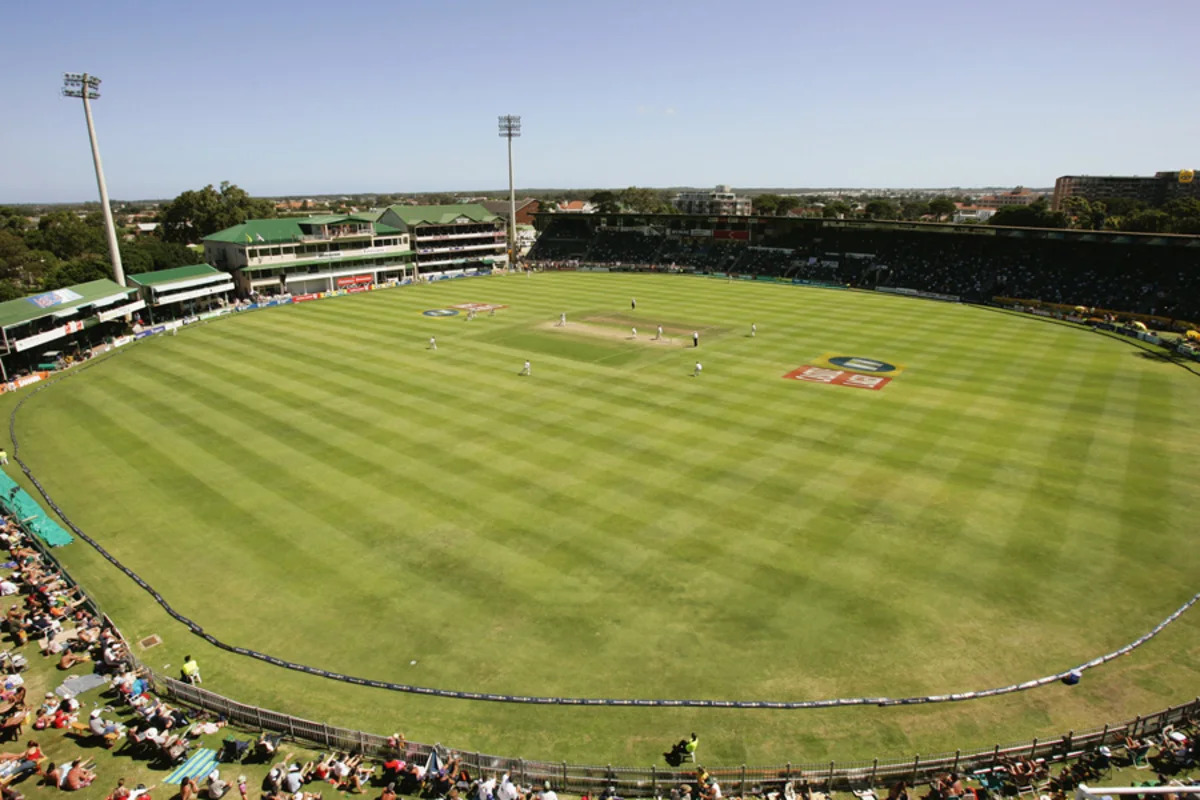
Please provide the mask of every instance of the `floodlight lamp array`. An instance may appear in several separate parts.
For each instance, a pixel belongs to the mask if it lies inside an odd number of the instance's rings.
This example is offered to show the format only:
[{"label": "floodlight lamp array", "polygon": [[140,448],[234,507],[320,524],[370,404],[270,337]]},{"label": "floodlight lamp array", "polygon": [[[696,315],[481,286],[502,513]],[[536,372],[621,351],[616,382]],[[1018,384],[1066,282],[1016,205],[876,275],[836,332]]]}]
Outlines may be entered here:
[{"label": "floodlight lamp array", "polygon": [[64,84],[68,86],[79,86],[86,85],[93,89],[97,89],[102,81],[100,78],[84,73],[64,73]]},{"label": "floodlight lamp array", "polygon": [[520,137],[521,133],[521,117],[518,115],[502,115],[498,117],[499,131],[499,136],[507,138],[513,138]]}]

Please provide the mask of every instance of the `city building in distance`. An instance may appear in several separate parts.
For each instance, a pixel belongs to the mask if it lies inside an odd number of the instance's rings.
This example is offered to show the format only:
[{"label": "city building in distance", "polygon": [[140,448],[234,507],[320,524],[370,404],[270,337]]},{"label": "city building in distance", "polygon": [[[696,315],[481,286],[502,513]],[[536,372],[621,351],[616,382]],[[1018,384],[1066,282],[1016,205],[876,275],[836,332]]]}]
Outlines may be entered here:
[{"label": "city building in distance", "polygon": [[1021,206],[1030,205],[1043,196],[1041,193],[1032,191],[1022,186],[1019,186],[1010,191],[997,194],[984,195],[976,199],[976,205],[995,209],[1008,206]]},{"label": "city building in distance", "polygon": [[1190,173],[1185,173],[1186,182],[1180,180],[1180,171],[1159,171],[1152,177],[1130,176],[1095,176],[1071,175],[1059,177],[1056,181],[1051,206],[1053,210],[1061,210],[1062,204],[1068,197],[1080,196],[1090,201],[1111,198],[1126,198],[1141,201],[1151,206],[1158,206],[1178,197],[1200,198],[1200,184],[1190,179]]},{"label": "city building in distance", "polygon": [[752,202],[749,197],[736,195],[728,185],[720,185],[709,191],[682,191],[674,198],[673,203],[680,212],[687,214],[699,214],[729,216],[743,216],[752,214]]}]

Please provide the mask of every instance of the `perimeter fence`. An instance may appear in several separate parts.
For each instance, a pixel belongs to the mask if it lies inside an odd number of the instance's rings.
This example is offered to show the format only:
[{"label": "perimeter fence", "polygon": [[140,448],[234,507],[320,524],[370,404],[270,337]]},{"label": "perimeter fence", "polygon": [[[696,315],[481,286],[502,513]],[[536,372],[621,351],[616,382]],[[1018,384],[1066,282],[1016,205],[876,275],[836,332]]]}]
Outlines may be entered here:
[{"label": "perimeter fence", "polygon": [[[728,794],[780,791],[787,782],[838,790],[883,786],[903,779],[914,785],[930,781],[936,775],[950,771],[966,773],[995,766],[1004,758],[1021,757],[1061,761],[1107,746],[1123,747],[1126,735],[1140,738],[1200,720],[1200,696],[1193,700],[1124,722],[1047,739],[905,758],[816,762],[789,762],[772,766],[733,765],[708,768]],[[693,780],[691,768],[635,767],[531,760],[446,748],[441,745],[405,742],[403,758],[423,764],[435,749],[443,760],[453,752],[474,775],[507,772],[522,786],[551,781],[558,791],[594,795],[610,785],[623,797],[656,797],[668,793],[671,787]],[[385,735],[338,727],[243,703],[159,673],[137,662],[150,678],[155,691],[184,705],[218,714],[237,726],[276,733],[328,750],[356,751],[379,759],[394,754]],[[26,534],[47,560],[53,563],[70,585],[79,585],[36,535],[27,529]],[[87,607],[113,625],[91,596],[85,593]]]},{"label": "perimeter fence", "polygon": [[[888,785],[902,779],[914,784],[926,783],[942,772],[970,772],[995,766],[1004,758],[1017,757],[1055,761],[1072,758],[1105,746],[1123,747],[1126,734],[1138,738],[1161,733],[1170,726],[1180,726],[1200,718],[1200,697],[1191,701],[1121,723],[1052,738],[921,757],[814,763],[788,763],[772,766],[728,766],[707,768],[727,794],[745,796],[751,793],[778,791],[788,782],[841,790]],[[508,772],[522,786],[550,780],[557,791],[594,796],[609,785],[622,797],[661,796],[680,783],[692,782],[693,771],[688,768],[633,767],[530,760],[443,748],[439,745],[405,743],[404,759],[423,763],[435,748],[443,759],[453,751],[473,775]],[[175,679],[155,675],[156,687],[178,702],[219,714],[236,724],[287,735],[328,750],[359,751],[378,758],[394,754],[385,736],[332,726],[233,701],[221,695]]]}]

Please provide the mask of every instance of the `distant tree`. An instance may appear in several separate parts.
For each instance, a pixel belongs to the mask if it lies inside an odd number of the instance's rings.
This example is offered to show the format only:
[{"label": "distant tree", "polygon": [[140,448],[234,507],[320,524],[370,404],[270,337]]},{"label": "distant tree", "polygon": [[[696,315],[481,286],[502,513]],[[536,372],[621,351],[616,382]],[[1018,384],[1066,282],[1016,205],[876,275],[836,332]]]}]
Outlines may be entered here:
[{"label": "distant tree", "polygon": [[84,256],[79,258],[64,262],[46,274],[42,288],[47,291],[87,282],[112,277],[110,263],[105,257],[90,256]]},{"label": "distant tree", "polygon": [[1044,197],[1040,198],[1029,205],[1023,206],[1006,206],[1001,208],[988,220],[988,224],[995,225],[1021,227],[1064,228],[1068,227],[1068,217],[1063,211],[1050,211]]},{"label": "distant tree", "polygon": [[1200,199],[1194,198],[1176,198],[1167,202],[1162,209],[1171,219],[1171,231],[1180,234],[1195,234],[1200,233]]},{"label": "distant tree", "polygon": [[791,211],[802,206],[802,204],[799,198],[795,196],[785,195],[779,197],[776,206],[776,213],[781,216],[785,216]]},{"label": "distant tree", "polygon": [[938,196],[929,201],[928,206],[930,214],[934,215],[935,219],[940,220],[950,217],[955,212],[956,208],[955,201],[949,197],[943,196]]},{"label": "distant tree", "polygon": [[107,240],[101,215],[97,212],[81,219],[75,212],[62,210],[49,213],[40,219],[36,231],[29,232],[26,236],[26,244],[30,247],[49,251],[60,259],[66,260],[89,254],[106,254],[108,249]]},{"label": "distant tree", "polygon": [[224,180],[220,185],[219,192],[210,184],[199,190],[187,190],[163,207],[159,217],[164,241],[184,244],[200,241],[204,237],[247,220],[276,217],[276,210],[272,201],[251,197],[245,190]]},{"label": "distant tree", "polygon": [[200,263],[202,260],[188,247],[179,243],[165,242],[156,238],[145,238],[136,241],[138,248],[149,256],[152,263],[151,271],[156,271]]},{"label": "distant tree", "polygon": [[22,237],[11,231],[0,228],[0,292],[4,295],[3,299],[10,299],[21,295],[19,288],[24,282],[24,276],[30,261],[30,252]]},{"label": "distant tree", "polygon": [[1082,196],[1071,196],[1064,199],[1061,205],[1060,209],[1067,217],[1071,227],[1080,228],[1092,228],[1093,210],[1092,203]]},{"label": "distant tree", "polygon": [[25,214],[15,208],[0,206],[0,230],[8,230],[20,233],[26,230],[29,226],[29,222]]},{"label": "distant tree", "polygon": [[1099,199],[1105,204],[1108,216],[1114,216],[1123,217],[1145,208],[1146,204],[1142,201],[1136,199],[1123,197],[1108,197]]},{"label": "distant tree", "polygon": [[890,200],[883,198],[876,198],[869,201],[866,205],[864,211],[866,216],[872,219],[889,220],[898,218],[899,214],[899,209],[895,203]]},{"label": "distant tree", "polygon": [[123,268],[126,274],[137,274],[153,271],[153,259],[137,242],[120,242],[119,249]]},{"label": "distant tree", "polygon": [[1134,232],[1155,233],[1162,233],[1171,232],[1172,222],[1170,215],[1159,209],[1146,209],[1137,211],[1125,217],[1122,227],[1123,230]]},{"label": "distant tree", "polygon": [[658,190],[631,186],[621,191],[619,197],[622,205],[630,211],[637,213],[668,213],[674,210],[670,204]]},{"label": "distant tree", "polygon": [[901,206],[900,217],[906,220],[918,220],[930,213],[930,205],[927,201],[911,200],[906,202]]},{"label": "distant tree", "polygon": [[822,211],[822,216],[826,218],[843,218],[849,215],[853,212],[853,208],[847,203],[841,200],[835,200],[825,204]]},{"label": "distant tree", "polygon": [[596,207],[598,212],[603,213],[619,213],[621,210],[621,203],[618,194],[608,190],[602,190],[594,193],[590,196],[589,201]]},{"label": "distant tree", "polygon": [[766,193],[752,197],[752,207],[755,214],[766,216],[772,216],[778,213],[779,204],[782,199],[780,195],[768,193]]}]

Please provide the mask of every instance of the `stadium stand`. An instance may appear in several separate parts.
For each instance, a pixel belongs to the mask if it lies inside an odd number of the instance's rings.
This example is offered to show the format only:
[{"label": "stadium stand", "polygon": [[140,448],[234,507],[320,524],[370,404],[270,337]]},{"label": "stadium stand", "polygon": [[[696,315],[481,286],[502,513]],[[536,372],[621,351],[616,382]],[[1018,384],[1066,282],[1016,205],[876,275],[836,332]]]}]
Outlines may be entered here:
[{"label": "stadium stand", "polygon": [[566,218],[551,216],[528,259],[550,264],[569,258],[596,265],[660,267],[751,276],[830,281],[866,288],[888,286],[956,296],[972,302],[987,302],[997,295],[1186,320],[1200,320],[1200,237],[1077,231],[1024,230],[977,226],[778,219],[737,233],[721,229],[716,217],[677,218],[662,224],[648,224],[646,216],[618,215]]}]

